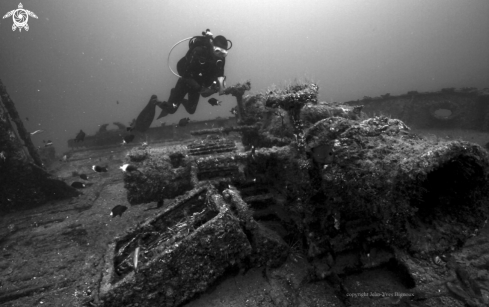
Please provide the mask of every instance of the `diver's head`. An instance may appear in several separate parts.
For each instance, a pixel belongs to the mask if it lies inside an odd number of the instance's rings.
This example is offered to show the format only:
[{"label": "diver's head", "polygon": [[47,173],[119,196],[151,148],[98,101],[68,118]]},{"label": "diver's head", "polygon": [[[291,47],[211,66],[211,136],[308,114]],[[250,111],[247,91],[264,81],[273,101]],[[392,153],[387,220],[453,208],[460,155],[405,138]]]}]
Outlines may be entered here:
[{"label": "diver's head", "polygon": [[228,40],[223,36],[220,35],[215,37],[212,41],[213,47],[213,51],[214,55],[220,58],[225,58],[230,47],[228,49]]}]

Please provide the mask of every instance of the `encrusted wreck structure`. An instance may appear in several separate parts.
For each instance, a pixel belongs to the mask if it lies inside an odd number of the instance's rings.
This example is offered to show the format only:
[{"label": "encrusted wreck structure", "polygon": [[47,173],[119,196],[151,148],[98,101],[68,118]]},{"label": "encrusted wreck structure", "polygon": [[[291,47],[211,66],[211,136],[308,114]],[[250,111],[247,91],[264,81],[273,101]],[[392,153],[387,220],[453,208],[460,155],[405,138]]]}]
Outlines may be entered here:
[{"label": "encrusted wreck structure", "polygon": [[345,104],[352,105],[363,105],[363,111],[371,116],[375,114],[384,114],[401,120],[412,127],[421,128],[448,128],[469,129],[483,131],[489,131],[489,88],[479,89],[471,87],[457,88],[444,88],[438,91],[426,92],[410,91],[404,94],[398,95],[392,95],[389,93],[376,97],[365,96],[360,100],[345,102]]},{"label": "encrusted wreck structure", "polygon": [[[327,279],[338,286],[338,294],[345,302],[347,289],[342,285],[341,276],[393,262],[405,278],[407,287],[423,294],[423,300],[458,292],[460,301],[484,304],[485,300],[478,291],[461,291],[465,286],[452,281],[449,286],[440,288],[444,277],[454,267],[438,265],[450,262],[450,253],[459,248],[484,225],[487,215],[489,157],[486,151],[477,145],[461,141],[441,142],[428,141],[412,133],[402,121],[381,116],[367,119],[361,107],[317,102],[318,87],[311,83],[300,83],[254,95],[244,96],[251,84],[245,83],[229,88],[226,93],[236,95],[238,103],[238,124],[234,127],[207,129],[192,133],[197,137],[192,144],[153,149],[149,147],[132,150],[128,155],[128,162],[137,168],[124,176],[129,202],[134,205],[151,202],[163,204],[166,199],[174,200],[152,218],[130,229],[111,244],[106,255],[106,266],[99,294],[101,306],[179,306],[207,288],[230,267],[279,267],[292,253],[304,255],[310,268],[310,280]],[[240,133],[242,142],[235,142],[227,137],[232,133]],[[430,271],[430,279],[426,279],[420,272]],[[295,306],[292,298],[283,303]]]},{"label": "encrusted wreck structure", "polygon": [[0,185],[1,189],[0,198],[0,211],[9,211],[45,203],[47,200],[58,199],[75,196],[79,194],[76,190],[48,174],[44,169],[41,157],[30,139],[30,135],[25,128],[12,100],[8,94],[4,85],[0,82]]},{"label": "encrusted wreck structure", "polygon": [[[140,142],[161,143],[190,140],[191,136],[191,131],[205,129],[208,127],[227,128],[236,125],[236,117],[222,118],[219,117],[214,119],[199,121],[191,121],[187,126],[178,128],[174,125],[165,125],[157,127],[152,127],[143,133],[135,134],[134,142]],[[100,149],[106,147],[113,147],[120,146],[124,137],[134,133],[126,131],[126,126],[118,122],[112,123],[119,129],[107,129],[108,124],[101,125],[98,132],[92,135],[87,135],[83,141],[77,142],[73,139],[68,139],[68,146],[71,150],[96,149]]]}]

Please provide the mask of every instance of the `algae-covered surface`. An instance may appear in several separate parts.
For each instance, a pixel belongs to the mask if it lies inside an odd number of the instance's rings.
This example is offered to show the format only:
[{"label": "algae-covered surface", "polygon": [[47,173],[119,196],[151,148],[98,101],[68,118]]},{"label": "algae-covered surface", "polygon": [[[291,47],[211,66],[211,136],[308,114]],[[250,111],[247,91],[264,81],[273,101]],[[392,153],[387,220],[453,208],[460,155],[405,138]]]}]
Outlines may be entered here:
[{"label": "algae-covered surface", "polygon": [[[89,186],[82,190],[82,196],[62,201],[52,202],[38,208],[3,215],[0,220],[0,306],[95,306],[104,267],[104,258],[108,243],[134,225],[156,215],[156,202],[135,206],[129,205],[123,182],[123,173],[119,168],[129,149],[123,149],[77,153],[66,162],[55,162],[50,171],[68,183],[81,180],[71,172],[87,173]],[[186,303],[186,306],[379,306],[403,305],[406,298],[400,293],[413,293],[412,285],[395,264],[388,264],[341,275],[317,276],[323,263],[309,263],[304,249],[292,244],[293,248],[285,262],[279,268],[256,267],[248,269],[231,268],[203,293]],[[487,298],[489,288],[486,253],[489,246],[489,229],[486,224],[477,235],[467,241],[464,247],[451,254],[451,260],[446,263],[423,265],[424,269],[417,272],[425,281],[423,302],[433,306],[462,306],[464,289],[463,284],[457,281],[455,273],[449,267],[463,266],[478,285],[482,295]],[[121,217],[111,218],[108,213],[116,204],[130,207]],[[96,173],[90,170],[93,164],[108,165],[109,173]],[[372,259],[382,259],[382,250],[371,249]],[[432,294],[433,287],[438,287],[442,295]],[[452,293],[444,284],[450,282]],[[425,270],[430,266],[434,273]]]},{"label": "algae-covered surface", "polygon": [[[103,263],[103,257],[108,243],[118,233],[153,214],[154,210],[144,211],[152,206],[129,208],[122,217],[111,218],[109,214],[114,206],[119,205],[131,206],[127,203],[126,191],[123,187],[122,173],[119,167],[125,154],[125,150],[115,150],[103,152],[89,152],[74,154],[68,162],[55,162],[50,171],[70,184],[75,181],[84,181],[72,175],[73,171],[88,174],[89,178],[80,196],[65,200],[51,202],[33,209],[1,215],[0,223],[0,306],[79,306],[87,296],[97,290]],[[91,170],[93,164],[109,166],[109,173],[97,173]]]},{"label": "algae-covered surface", "polygon": [[[211,135],[174,145],[157,144],[74,152],[64,161],[57,161],[49,166],[50,173],[68,184],[81,180],[79,174],[89,174],[80,196],[6,214],[0,218],[0,304],[12,306],[261,306],[486,306],[489,301],[489,281],[487,251],[489,247],[488,202],[489,155],[481,146],[464,141],[432,136],[425,138],[413,133],[402,121],[382,116],[367,118],[360,108],[318,102],[316,84],[302,84],[243,98],[240,91],[238,127],[224,131],[213,129],[197,132]],[[111,209],[118,205],[129,207],[120,217],[110,218]],[[106,166],[109,172],[92,171],[92,165]],[[229,132],[241,133],[241,140],[230,138]],[[125,173],[118,168],[124,163],[132,163]]]}]

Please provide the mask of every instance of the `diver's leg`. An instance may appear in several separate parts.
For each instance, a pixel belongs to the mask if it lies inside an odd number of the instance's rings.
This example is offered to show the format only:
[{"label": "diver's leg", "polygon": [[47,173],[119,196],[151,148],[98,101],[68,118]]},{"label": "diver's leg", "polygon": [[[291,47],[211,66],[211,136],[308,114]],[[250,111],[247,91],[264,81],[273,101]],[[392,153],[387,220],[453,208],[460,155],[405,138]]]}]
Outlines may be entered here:
[{"label": "diver's leg", "polygon": [[169,96],[168,103],[174,104],[173,103],[177,104],[178,107],[185,96],[188,92],[188,88],[183,78],[179,78],[175,87],[171,91],[170,98]]},{"label": "diver's leg", "polygon": [[157,104],[162,110],[160,114],[157,119],[165,116],[169,114],[174,114],[177,110],[179,106],[184,100],[184,98],[188,91],[187,87],[184,81],[180,78],[179,78],[175,87],[175,88],[171,89],[171,93],[168,101],[158,102]]},{"label": "diver's leg", "polygon": [[193,91],[188,93],[188,100],[182,101],[182,103],[186,110],[189,114],[194,114],[196,110],[198,103],[200,95],[200,93],[198,92]]},{"label": "diver's leg", "polygon": [[181,99],[177,100],[176,101],[174,97],[182,96],[181,93],[178,93],[175,88],[171,90],[170,98],[166,101],[161,102],[157,105],[162,109],[162,113],[166,112],[166,114],[174,114],[177,110],[181,102]]}]

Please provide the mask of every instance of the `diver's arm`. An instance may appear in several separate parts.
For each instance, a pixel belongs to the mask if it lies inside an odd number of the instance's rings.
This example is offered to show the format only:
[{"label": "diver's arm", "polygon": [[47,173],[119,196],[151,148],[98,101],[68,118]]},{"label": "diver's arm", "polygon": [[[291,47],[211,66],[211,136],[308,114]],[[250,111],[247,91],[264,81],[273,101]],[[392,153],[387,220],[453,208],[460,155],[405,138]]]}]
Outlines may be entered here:
[{"label": "diver's arm", "polygon": [[225,84],[225,80],[226,78],[224,74],[225,59],[221,60],[220,60],[216,63],[217,69],[216,75],[217,75],[216,79],[218,84],[217,84],[219,88],[219,95],[223,95],[224,94]]},{"label": "diver's arm", "polygon": [[226,77],[224,76],[220,77],[217,78],[219,89],[219,95],[223,95],[224,94],[225,86],[225,81]]}]

